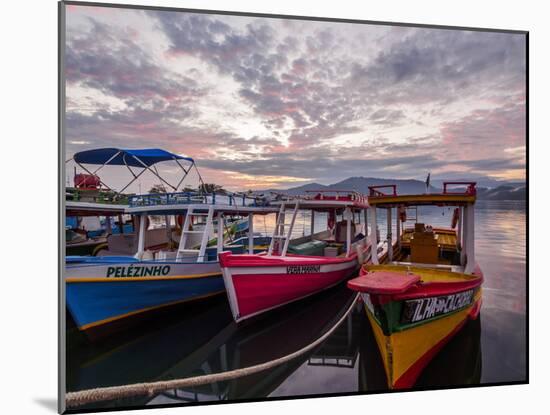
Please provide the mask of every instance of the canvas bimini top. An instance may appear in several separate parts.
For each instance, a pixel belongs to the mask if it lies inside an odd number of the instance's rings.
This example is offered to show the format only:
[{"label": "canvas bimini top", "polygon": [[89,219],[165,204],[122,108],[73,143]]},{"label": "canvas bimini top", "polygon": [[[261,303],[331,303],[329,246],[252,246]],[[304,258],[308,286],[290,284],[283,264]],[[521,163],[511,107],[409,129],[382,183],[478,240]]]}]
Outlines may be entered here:
[{"label": "canvas bimini top", "polygon": [[160,162],[174,160],[185,160],[194,163],[193,158],[185,157],[160,149],[129,149],[107,148],[102,148],[79,152],[74,154],[74,160],[78,163],[84,164],[107,165],[114,165],[138,167],[149,167]]},{"label": "canvas bimini top", "polygon": [[[183,181],[190,171],[194,167],[198,175],[200,184],[204,183],[193,158],[181,156],[159,148],[137,149],[101,148],[75,153],[73,157],[66,162],[72,160],[85,171],[99,180],[99,177],[95,176],[97,172],[106,166],[125,166],[129,171],[133,177],[129,183],[116,193],[120,194],[142,175],[146,171],[150,172],[165,184],[175,191],[182,185]],[[158,163],[172,161],[176,163],[183,172],[183,176],[176,185],[170,183],[160,175],[155,165]],[[100,165],[93,172],[83,165]],[[100,184],[110,189],[102,180]],[[140,171],[135,171],[131,168],[143,169]]]}]

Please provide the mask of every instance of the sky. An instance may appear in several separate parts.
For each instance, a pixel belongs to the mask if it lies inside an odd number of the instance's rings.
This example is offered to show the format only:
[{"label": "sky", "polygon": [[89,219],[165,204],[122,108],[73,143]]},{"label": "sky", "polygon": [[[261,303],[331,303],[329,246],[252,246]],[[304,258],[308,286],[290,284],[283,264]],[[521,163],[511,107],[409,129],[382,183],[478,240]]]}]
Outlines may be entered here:
[{"label": "sky", "polygon": [[[219,184],[230,190],[286,188],[313,182],[330,184],[353,176],[424,179],[429,171],[432,178],[488,177],[503,180],[525,180],[526,156],[526,55],[524,34],[418,28],[382,25],[311,21],[68,5],[66,17],[66,159],[80,151],[104,147],[131,148],[159,148],[194,158],[205,182]],[[122,167],[107,167],[98,173],[106,183],[118,186],[132,177]],[[178,166],[165,164],[158,169],[173,183],[179,182]],[[159,182],[151,174],[139,182],[140,188]],[[68,176],[72,176],[72,166],[67,165]]]}]

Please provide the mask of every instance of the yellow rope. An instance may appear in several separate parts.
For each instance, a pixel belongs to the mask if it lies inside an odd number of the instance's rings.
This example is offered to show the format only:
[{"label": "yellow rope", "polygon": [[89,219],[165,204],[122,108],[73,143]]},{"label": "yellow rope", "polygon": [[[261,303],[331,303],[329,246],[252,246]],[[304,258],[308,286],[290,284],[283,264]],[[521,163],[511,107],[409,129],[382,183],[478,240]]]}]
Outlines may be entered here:
[{"label": "yellow rope", "polygon": [[329,337],[351,312],[359,296],[358,292],[354,299],[346,312],[331,329],[312,343],[297,351],[274,360],[244,368],[212,374],[180,379],[162,381],[139,383],[134,384],[99,388],[66,393],[66,404],[68,408],[76,407],[95,402],[106,401],[136,396],[153,396],[163,391],[207,384],[216,382],[220,382],[238,378],[260,372],[274,367],[289,361],[316,347]]}]

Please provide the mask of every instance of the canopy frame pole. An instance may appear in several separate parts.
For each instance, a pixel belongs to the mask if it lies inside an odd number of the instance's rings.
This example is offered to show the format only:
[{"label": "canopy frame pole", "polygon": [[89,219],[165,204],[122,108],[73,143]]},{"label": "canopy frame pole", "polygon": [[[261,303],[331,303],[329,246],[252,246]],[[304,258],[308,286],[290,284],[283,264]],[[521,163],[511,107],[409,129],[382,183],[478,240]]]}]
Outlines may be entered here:
[{"label": "canopy frame pole", "polygon": [[[95,170],[92,174],[94,175],[100,170],[107,165],[122,152],[120,151],[117,152],[117,153],[110,158],[103,164]],[[77,163],[77,164],[81,165],[78,163]]]},{"label": "canopy frame pole", "polygon": [[195,161],[193,161],[192,167],[194,166],[199,178],[199,188],[200,188],[202,184],[202,188],[204,188],[204,182],[200,173],[200,171],[199,171]]},{"label": "canopy frame pole", "polygon": [[[178,159],[174,158],[174,159],[178,165],[184,172],[185,173],[184,175],[178,183],[176,187],[176,191],[180,186],[188,175],[190,168],[187,170],[179,163]],[[194,165],[194,162],[193,163]]]},{"label": "canopy frame pole", "polygon": [[119,195],[134,182],[145,172],[145,169],[144,169],[133,178],[127,185],[123,187],[120,191],[116,192],[117,195]]},{"label": "canopy frame pole", "polygon": [[123,160],[124,164],[130,172],[135,179],[136,177],[136,175],[127,163],[126,160],[126,154],[123,155]]},{"label": "canopy frame pole", "polygon": [[152,165],[152,167],[157,174],[158,175],[159,175],[158,170],[156,166],[157,165]]},{"label": "canopy frame pole", "polygon": [[[89,171],[89,170],[79,163],[75,161],[76,164],[78,165],[89,174],[93,176],[96,174]],[[101,184],[107,188],[109,190],[114,191],[109,186],[100,179],[99,180],[100,184]]]},{"label": "canopy frame pole", "polygon": [[138,161],[141,164],[148,170],[162,181],[169,186],[175,191],[177,191],[177,188],[176,188],[159,175],[146,164],[140,159],[134,155],[131,156]]},{"label": "canopy frame pole", "polygon": [[372,213],[370,216],[371,224],[371,231],[370,235],[371,247],[371,260],[373,264],[377,265],[379,264],[378,255],[377,229],[376,214],[376,208],[373,208]]},{"label": "canopy frame pole", "polygon": [[134,178],[136,178],[136,175],[130,167],[126,164],[127,169],[129,170]]}]

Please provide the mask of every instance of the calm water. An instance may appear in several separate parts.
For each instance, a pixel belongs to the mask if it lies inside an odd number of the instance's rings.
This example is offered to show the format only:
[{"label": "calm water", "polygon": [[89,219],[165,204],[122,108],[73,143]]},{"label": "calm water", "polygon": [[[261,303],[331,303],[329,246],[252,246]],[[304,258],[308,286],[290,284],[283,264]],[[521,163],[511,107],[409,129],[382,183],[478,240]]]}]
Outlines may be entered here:
[{"label": "calm water", "polygon": [[[219,372],[269,361],[304,347],[322,335],[344,314],[352,302],[354,294],[343,285],[332,290],[286,307],[239,327],[233,323],[227,302],[223,297],[183,308],[169,314],[149,320],[134,330],[90,344],[71,329],[68,335],[68,391],[98,387],[186,377]],[[426,368],[416,384],[420,387],[430,387],[516,381],[524,381],[526,376],[526,211],[524,202],[489,202],[479,201],[476,210],[476,256],[485,276],[481,317],[478,321],[468,323]],[[319,348],[271,370],[235,380],[192,388],[168,391],[155,397],[135,398],[95,405],[88,408],[242,399],[330,393],[385,390],[386,386],[385,376],[368,321],[359,304],[344,322]],[[421,208],[419,215],[426,223],[449,226],[452,214],[449,209]],[[273,217],[257,218],[253,227],[256,232],[269,232],[275,223]],[[309,217],[302,216],[303,227],[297,226],[295,236],[309,233]],[[380,229],[383,238],[385,229],[384,216],[379,214]],[[319,216],[316,229],[321,229],[327,221]]]}]

